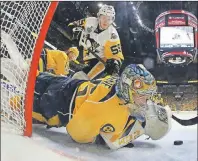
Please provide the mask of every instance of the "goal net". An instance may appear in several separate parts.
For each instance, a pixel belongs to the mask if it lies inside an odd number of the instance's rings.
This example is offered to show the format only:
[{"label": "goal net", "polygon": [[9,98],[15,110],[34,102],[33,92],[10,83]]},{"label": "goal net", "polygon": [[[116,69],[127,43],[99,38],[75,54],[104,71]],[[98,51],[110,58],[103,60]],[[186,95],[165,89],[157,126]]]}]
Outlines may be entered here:
[{"label": "goal net", "polygon": [[53,2],[47,1],[39,2],[9,1],[1,2],[1,70],[1,123],[6,124],[6,127],[15,132],[22,135],[31,136],[32,130],[32,110],[34,90],[35,81],[37,68],[40,55],[43,45],[46,34],[52,18],[57,6],[58,2]]}]

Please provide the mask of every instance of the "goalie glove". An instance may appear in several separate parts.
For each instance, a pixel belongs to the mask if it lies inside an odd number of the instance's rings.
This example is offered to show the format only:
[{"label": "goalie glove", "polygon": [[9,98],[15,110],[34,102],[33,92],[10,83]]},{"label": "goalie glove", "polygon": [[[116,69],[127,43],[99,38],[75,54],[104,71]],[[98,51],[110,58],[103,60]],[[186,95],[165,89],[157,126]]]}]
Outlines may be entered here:
[{"label": "goalie glove", "polygon": [[145,112],[146,125],[145,128],[145,134],[149,136],[153,140],[158,140],[165,136],[170,130],[171,128],[171,124],[172,114],[171,110],[169,106],[165,106],[165,107],[158,105],[150,100],[147,101],[147,106]]}]

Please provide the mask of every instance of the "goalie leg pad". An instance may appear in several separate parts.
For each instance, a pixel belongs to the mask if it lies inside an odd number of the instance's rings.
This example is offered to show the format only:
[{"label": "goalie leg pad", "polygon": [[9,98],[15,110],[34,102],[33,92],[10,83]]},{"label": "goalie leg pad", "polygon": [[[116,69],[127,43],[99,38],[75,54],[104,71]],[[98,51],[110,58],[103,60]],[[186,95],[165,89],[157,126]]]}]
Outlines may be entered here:
[{"label": "goalie leg pad", "polygon": [[102,137],[106,144],[110,149],[118,149],[125,146],[129,144],[133,141],[139,137],[144,134],[144,122],[137,120],[137,118],[130,116],[129,116],[128,120],[122,133],[116,134],[112,133],[108,133],[100,132],[101,137]]}]

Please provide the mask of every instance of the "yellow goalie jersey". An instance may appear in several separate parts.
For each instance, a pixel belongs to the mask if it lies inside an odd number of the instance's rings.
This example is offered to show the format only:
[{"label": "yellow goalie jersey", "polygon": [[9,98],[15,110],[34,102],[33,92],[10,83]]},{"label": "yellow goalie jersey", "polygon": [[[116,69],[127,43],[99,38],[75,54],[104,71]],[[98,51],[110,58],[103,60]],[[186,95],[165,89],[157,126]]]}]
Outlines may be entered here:
[{"label": "yellow goalie jersey", "polygon": [[[124,105],[124,102],[117,96],[115,86],[116,78],[112,77],[106,77],[103,79],[92,81],[72,80],[68,77],[62,77],[56,76],[46,73],[41,73],[37,78],[36,82],[34,100],[33,114],[33,118],[37,120],[45,123],[49,126],[66,126],[67,131],[72,138],[77,142],[82,143],[89,143],[93,142],[100,133],[107,133],[111,132],[115,136],[117,136],[112,139],[117,139],[123,131],[127,123],[129,118],[130,112],[127,105]],[[111,128],[110,131],[106,131],[107,126]]]},{"label": "yellow goalie jersey", "polygon": [[123,60],[124,58],[122,53],[120,39],[118,34],[115,28],[111,25],[105,30],[100,30],[98,27],[98,19],[95,17],[88,17],[88,18],[77,21],[73,22],[75,23],[70,23],[69,26],[71,25],[80,26],[84,29],[83,30],[80,38],[79,45],[84,47],[84,57],[83,55],[84,61],[85,61],[96,58],[95,57],[95,56],[91,54],[88,50],[89,48],[94,47],[95,49],[95,53],[99,56],[104,59],[104,60],[109,59]]},{"label": "yellow goalie jersey", "polygon": [[41,55],[41,57],[39,61],[39,72],[42,72],[49,71],[57,75],[67,75],[69,72],[69,59],[66,53],[62,51],[58,50],[54,50],[44,49]]},{"label": "yellow goalie jersey", "polygon": [[[75,107],[73,113],[72,118],[69,122],[66,127],[67,131],[73,139],[77,142],[82,143],[86,143],[93,142],[100,133],[113,133],[114,137],[119,134],[123,131],[128,119],[130,114],[127,106],[124,105],[124,102],[121,101],[116,94],[115,89],[115,83],[116,79],[112,77],[107,77],[100,82],[93,83],[89,81],[81,84],[78,89],[75,101]],[[108,131],[106,129],[107,127],[110,128]],[[116,139],[118,138],[113,138]]]}]

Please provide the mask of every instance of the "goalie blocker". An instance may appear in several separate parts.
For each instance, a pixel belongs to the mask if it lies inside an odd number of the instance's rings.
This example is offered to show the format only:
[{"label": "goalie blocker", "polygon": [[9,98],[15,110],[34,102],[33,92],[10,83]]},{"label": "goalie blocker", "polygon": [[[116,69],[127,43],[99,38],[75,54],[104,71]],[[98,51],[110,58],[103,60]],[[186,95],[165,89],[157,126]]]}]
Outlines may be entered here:
[{"label": "goalie blocker", "polygon": [[[143,110],[144,110],[143,120],[138,119],[130,109],[130,104],[138,105],[137,96],[143,101],[142,96],[147,100],[150,94],[154,92],[156,88],[155,81],[152,75],[141,65],[129,65],[124,70],[120,78],[112,77],[108,76],[103,79],[90,81],[82,80],[74,80],[68,77],[61,77],[46,73],[42,73],[37,77],[34,97],[33,118],[51,127],[55,126],[56,127],[66,126],[66,130],[73,140],[79,143],[94,143],[97,139],[98,135],[102,137],[107,145],[112,149],[117,149],[126,145],[141,135],[145,134],[156,140],[161,138],[167,134],[171,126],[170,122],[171,116],[171,112],[168,106],[164,107],[157,105],[151,101],[145,101]],[[138,83],[137,82],[141,77],[141,82]],[[139,84],[141,83],[141,88],[138,88]],[[125,91],[129,91],[126,93],[122,93]],[[123,90],[122,87],[126,87]],[[140,108],[142,107],[138,106],[136,107]]]}]

